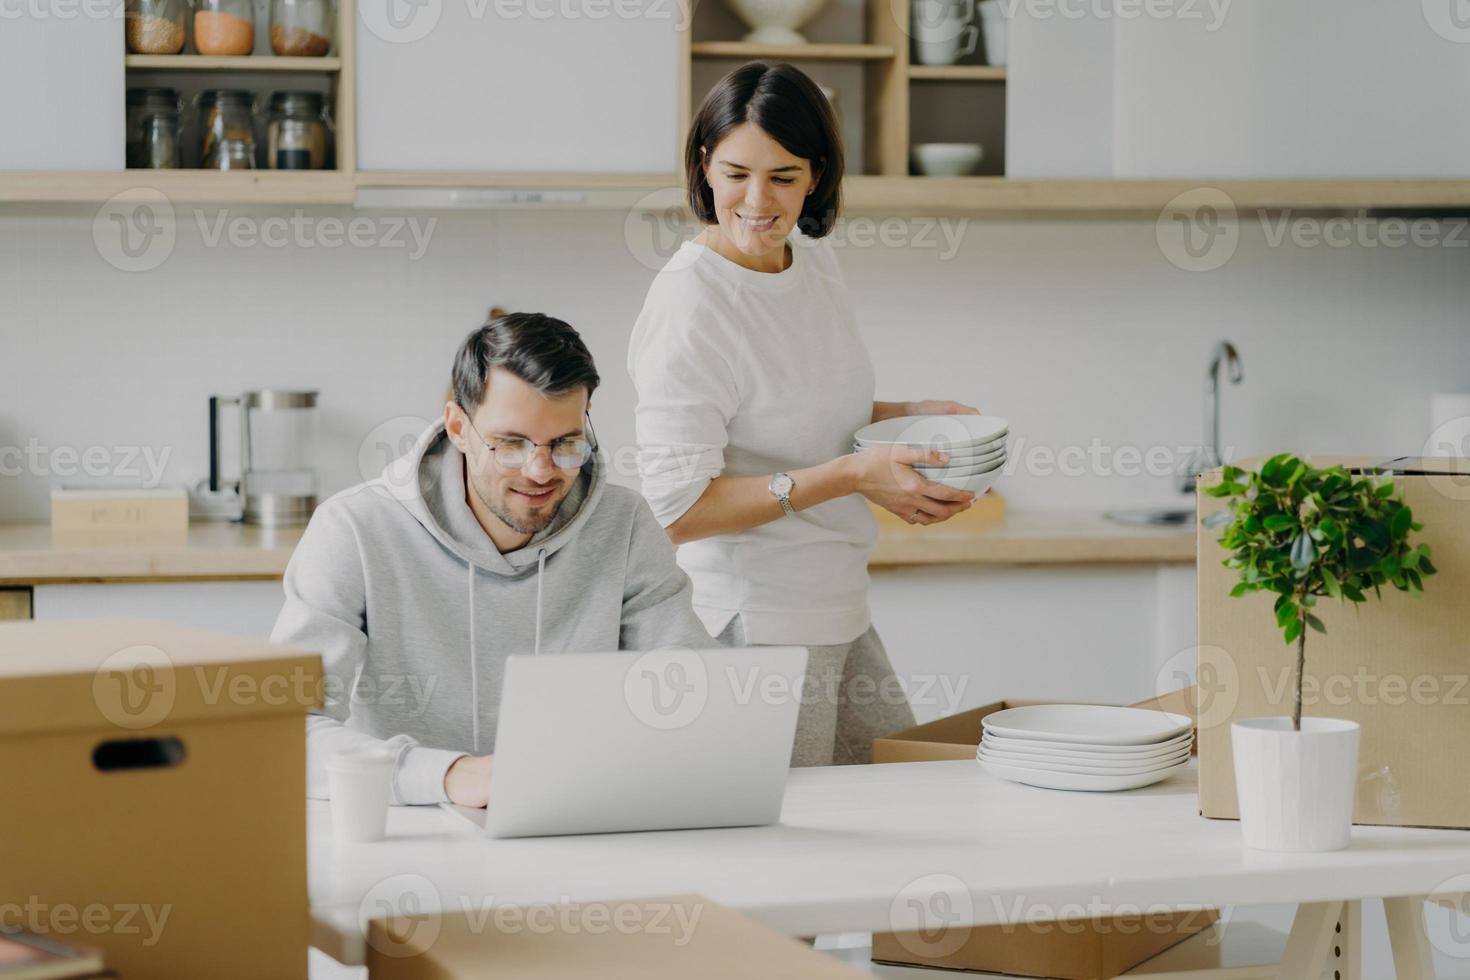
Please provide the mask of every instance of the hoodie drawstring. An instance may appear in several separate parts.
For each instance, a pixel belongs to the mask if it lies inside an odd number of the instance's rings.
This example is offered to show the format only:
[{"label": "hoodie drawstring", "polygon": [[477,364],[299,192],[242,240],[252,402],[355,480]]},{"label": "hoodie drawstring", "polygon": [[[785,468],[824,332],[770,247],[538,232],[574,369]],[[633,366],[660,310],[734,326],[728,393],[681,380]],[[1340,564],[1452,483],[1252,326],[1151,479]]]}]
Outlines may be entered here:
[{"label": "hoodie drawstring", "polygon": [[[476,645],[475,598],[476,567],[473,562],[467,562],[467,586],[469,614],[469,666],[472,707],[471,721],[473,753],[479,756],[480,750],[478,686]],[[547,554],[546,548],[541,548],[538,553],[536,603],[535,614],[535,634],[533,655],[539,655],[541,645],[544,571]]]},{"label": "hoodie drawstring", "polygon": [[546,556],[546,548],[541,548],[538,553],[537,594],[535,617],[535,635],[533,655],[539,655],[541,642],[542,620],[542,585],[544,577],[544,571]]},{"label": "hoodie drawstring", "polygon": [[467,562],[468,578],[470,684],[472,695],[472,713],[471,718],[473,754],[479,756],[479,716],[476,641],[475,610],[475,586],[476,570],[473,562]]}]

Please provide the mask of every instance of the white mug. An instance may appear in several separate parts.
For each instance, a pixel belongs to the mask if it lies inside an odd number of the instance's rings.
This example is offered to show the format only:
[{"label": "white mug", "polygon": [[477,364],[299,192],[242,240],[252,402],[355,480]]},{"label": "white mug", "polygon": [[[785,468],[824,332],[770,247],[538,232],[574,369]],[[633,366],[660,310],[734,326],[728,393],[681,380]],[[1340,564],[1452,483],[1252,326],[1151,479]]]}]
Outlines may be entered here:
[{"label": "white mug", "polygon": [[915,40],[915,58],[920,65],[949,65],[974,52],[979,44],[979,28],[974,22],[974,0],[914,0],[911,13],[912,33]]},{"label": "white mug", "polygon": [[1005,66],[1007,62],[1007,22],[1002,0],[981,0],[978,6],[984,37],[986,63],[992,66]]}]

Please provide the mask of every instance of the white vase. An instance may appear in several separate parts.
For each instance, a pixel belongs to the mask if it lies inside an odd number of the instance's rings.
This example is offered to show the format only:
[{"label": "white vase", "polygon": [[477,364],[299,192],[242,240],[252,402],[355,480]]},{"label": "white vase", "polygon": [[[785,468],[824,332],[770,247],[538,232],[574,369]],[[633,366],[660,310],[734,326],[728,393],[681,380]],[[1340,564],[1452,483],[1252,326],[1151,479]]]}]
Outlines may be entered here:
[{"label": "white vase", "polygon": [[1235,721],[1230,728],[1243,840],[1247,847],[1275,851],[1317,852],[1343,849],[1349,844],[1357,780],[1357,765],[1361,728],[1356,722],[1324,718],[1302,718],[1300,731],[1293,731],[1290,717],[1269,717]]}]

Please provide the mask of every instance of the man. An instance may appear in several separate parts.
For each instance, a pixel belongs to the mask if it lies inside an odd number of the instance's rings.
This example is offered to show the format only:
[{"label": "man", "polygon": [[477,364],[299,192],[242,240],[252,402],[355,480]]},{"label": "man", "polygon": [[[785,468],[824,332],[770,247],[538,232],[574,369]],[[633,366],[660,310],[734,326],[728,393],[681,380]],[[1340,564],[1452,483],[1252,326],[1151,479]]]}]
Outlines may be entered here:
[{"label": "man", "polygon": [[284,574],[286,600],[271,639],[323,655],[326,677],[325,708],[308,718],[308,793],[327,797],[326,762],[339,751],[374,747],[394,755],[393,802],[408,804],[451,802],[482,807],[487,799],[504,659],[509,654],[715,645],[692,610],[690,581],[677,566],[669,540],[638,492],[606,484],[587,409],[600,379],[588,349],[569,324],[540,314],[510,314],[471,332],[455,357],[452,394],[442,418],[378,478],[333,496],[316,511]]}]

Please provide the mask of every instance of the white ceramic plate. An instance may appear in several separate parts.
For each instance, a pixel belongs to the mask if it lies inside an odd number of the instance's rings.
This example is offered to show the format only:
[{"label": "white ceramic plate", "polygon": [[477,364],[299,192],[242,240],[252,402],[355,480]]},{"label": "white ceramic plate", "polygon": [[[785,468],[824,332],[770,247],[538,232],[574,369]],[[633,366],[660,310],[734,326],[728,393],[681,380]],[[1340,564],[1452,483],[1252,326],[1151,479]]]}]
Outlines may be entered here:
[{"label": "white ceramic plate", "polygon": [[978,497],[988,491],[1003,474],[1003,467],[998,466],[993,469],[976,474],[965,476],[957,476],[949,475],[925,477],[932,482],[956,489],[971,492]]},{"label": "white ceramic plate", "polygon": [[1003,445],[1000,449],[980,455],[971,457],[961,457],[952,455],[946,464],[940,465],[916,464],[915,468],[921,471],[939,471],[974,468],[1005,458],[1008,453]]},{"label": "white ceramic plate", "polygon": [[[949,462],[941,466],[925,464],[915,464],[918,469],[939,469],[971,466],[999,458],[1007,452],[1007,447],[1003,438],[973,453],[967,450],[963,453],[956,452],[950,454]],[[854,443],[852,450],[856,452],[884,450],[892,447],[879,445],[875,446]]]},{"label": "white ceramic plate", "polygon": [[992,749],[982,743],[977,752],[977,758],[1022,768],[1032,768],[1057,771],[1106,775],[1134,775],[1174,766],[1188,761],[1191,752],[1187,749],[1154,760],[1132,761],[1098,761],[1094,762],[1050,759]]},{"label": "white ceramic plate", "polygon": [[963,445],[956,445],[940,441],[924,444],[892,443],[876,443],[854,442],[854,451],[891,449],[900,446],[908,446],[923,450],[935,450],[949,453],[952,462],[976,461],[980,458],[1005,450],[1008,434],[1004,434],[989,442]]},{"label": "white ceramic plate", "polygon": [[1154,746],[1117,746],[1075,745],[1068,743],[1010,738],[987,733],[982,738],[982,745],[1014,753],[1084,762],[1103,761],[1133,761],[1138,762],[1170,756],[1181,750],[1191,748],[1192,732]]},{"label": "white ceramic plate", "polygon": [[1106,776],[1024,769],[979,759],[979,764],[986,772],[999,778],[1042,788],[1076,791],[1113,792],[1144,787],[1164,780],[1185,768],[1187,763],[1170,768],[1143,774],[1127,776]]},{"label": "white ceramic plate", "polygon": [[[1006,430],[984,439],[965,441],[951,441],[947,439],[941,439],[936,441],[944,443],[944,447],[956,455],[975,455],[1001,448],[1010,433]],[[898,445],[910,445],[909,441],[892,442],[881,440],[869,440],[859,437],[854,437],[854,444],[859,447],[874,448]]]},{"label": "white ceramic plate", "polygon": [[855,434],[855,442],[866,447],[893,445],[910,445],[959,451],[964,448],[983,446],[1001,439],[1008,434],[1008,421],[1003,418],[981,415],[928,415],[891,418],[864,427]]},{"label": "white ceramic plate", "polygon": [[914,466],[915,471],[920,475],[931,480],[946,476],[953,477],[966,477],[988,472],[1003,466],[1007,458],[1003,453],[996,457],[978,464],[957,466],[953,465],[942,467],[928,467]]},{"label": "white ceramic plate", "polygon": [[1101,745],[1155,746],[1192,730],[1192,720],[1182,715],[1145,709],[1073,704],[1033,705],[1007,709],[989,715],[981,722],[984,730],[1001,736],[1046,741]]}]

